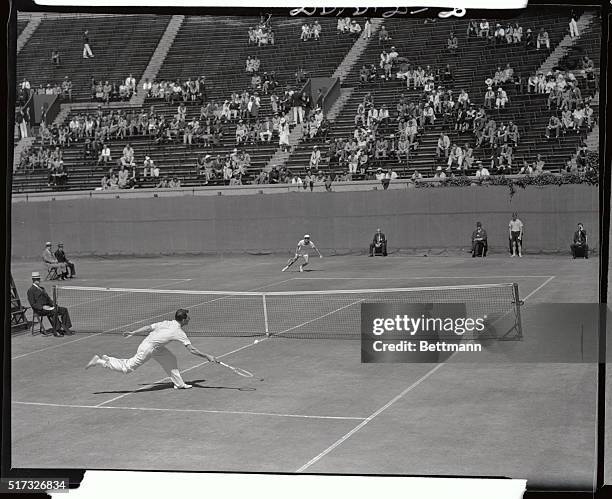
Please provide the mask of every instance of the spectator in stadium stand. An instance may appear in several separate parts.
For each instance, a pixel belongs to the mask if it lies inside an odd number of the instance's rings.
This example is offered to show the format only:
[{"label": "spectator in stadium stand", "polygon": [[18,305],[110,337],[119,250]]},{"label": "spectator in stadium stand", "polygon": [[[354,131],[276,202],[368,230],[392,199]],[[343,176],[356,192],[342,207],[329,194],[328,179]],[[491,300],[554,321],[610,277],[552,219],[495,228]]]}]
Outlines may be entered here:
[{"label": "spectator in stadium stand", "polygon": [[305,191],[308,187],[312,193],[316,179],[316,177],[315,176],[310,169],[308,169],[304,178],[303,183],[303,188]]},{"label": "spectator in stadium stand", "polygon": [[480,23],[479,24],[478,36],[488,38],[490,35],[490,27],[489,23],[486,19],[482,19]]},{"label": "spectator in stadium stand", "polygon": [[350,24],[349,29],[350,34],[356,39],[360,37],[362,30],[361,26],[357,23],[357,21],[353,19]]},{"label": "spectator in stadium stand", "polygon": [[383,44],[391,39],[387,30],[385,26],[384,25],[380,27],[379,34],[379,43],[383,43]]},{"label": "spectator in stadium stand", "polygon": [[320,35],[322,30],[322,28],[318,20],[315,20],[312,26],[312,35],[314,40],[317,41],[320,39]]},{"label": "spectator in stadium stand", "polygon": [[98,165],[101,163],[108,164],[112,159],[110,148],[107,144],[103,144],[103,145],[102,149],[98,158]]},{"label": "spectator in stadium stand", "polygon": [[421,180],[423,177],[421,173],[417,170],[414,170],[414,171],[411,177],[409,178],[414,182],[418,181],[416,180]]},{"label": "spectator in stadium stand", "polygon": [[85,59],[94,57],[94,55],[92,52],[90,45],[90,41],[89,34],[88,30],[85,30],[83,34],[83,58]]},{"label": "spectator in stadium stand", "polygon": [[537,45],[536,43],[537,50],[540,50],[540,47],[545,45],[548,51],[549,49],[550,51],[550,40],[548,32],[542,27],[539,32],[537,36]]},{"label": "spectator in stadium stand", "polygon": [[533,175],[533,170],[532,166],[528,163],[526,159],[524,159],[521,167],[519,171],[519,174],[529,175]]},{"label": "spectator in stadium stand", "polygon": [[57,68],[61,67],[60,66],[61,60],[60,53],[57,49],[53,49],[55,50],[52,50],[51,58],[52,64]]},{"label": "spectator in stadium stand", "polygon": [[[440,180],[443,181],[446,179],[446,175],[441,166],[438,166],[432,178],[436,180]],[[438,182],[433,185],[442,185]]]},{"label": "spectator in stadium stand", "polygon": [[18,107],[15,116],[15,121],[17,126],[19,130],[20,138],[24,138],[28,137],[28,124],[26,120],[26,113],[24,112],[23,107]]},{"label": "spectator in stadium stand", "polygon": [[333,180],[331,175],[329,174],[325,176],[325,178],[324,185],[327,192],[332,192],[332,186]]},{"label": "spectator in stadium stand", "polygon": [[168,184],[168,187],[171,188],[180,188],[181,186],[180,178],[179,180],[177,177],[173,177]]},{"label": "spectator in stadium stand", "polygon": [[577,23],[577,19],[578,17],[575,12],[573,9],[570,14],[569,25],[570,38],[575,38],[579,36],[579,31]]},{"label": "spectator in stadium stand", "polygon": [[572,255],[574,259],[583,255],[585,259],[588,259],[588,246],[587,233],[582,223],[578,223],[577,229],[574,233],[573,238],[573,242],[571,245],[571,249]]},{"label": "spectator in stadium stand", "polygon": [[496,108],[497,110],[504,109],[509,100],[506,92],[502,87],[498,87],[497,91],[496,100],[495,99],[496,104]]},{"label": "spectator in stadium stand", "polygon": [[440,159],[443,153],[445,159],[448,159],[450,152],[450,147],[451,145],[449,137],[442,131],[438,139],[436,150],[437,158]]},{"label": "spectator in stadium stand", "polygon": [[573,157],[566,162],[566,166],[563,168],[562,172],[566,174],[572,174],[576,175],[580,172],[579,171],[576,159],[577,158]]},{"label": "spectator in stadium stand", "polygon": [[67,274],[67,278],[72,278],[76,276],[75,265],[67,256],[64,251],[64,246],[62,242],[58,242],[57,248],[55,252],[55,256],[56,260],[60,263],[64,263],[69,271]]},{"label": "spectator in stadium stand", "polygon": [[523,34],[523,28],[517,23],[515,23],[512,31],[513,41],[514,45],[522,42]]},{"label": "spectator in stadium stand", "polygon": [[268,175],[270,185],[271,184],[278,184],[280,179],[280,173],[277,168],[276,166],[277,165],[273,166]]},{"label": "spectator in stadium stand", "polygon": [[118,179],[118,188],[123,189],[127,188],[128,180],[129,176],[129,172],[122,163],[119,170],[119,171],[117,175]]},{"label": "spectator in stadium stand", "polygon": [[131,72],[126,79],[125,84],[128,89],[129,95],[131,98],[131,95],[136,93],[136,81]]},{"label": "spectator in stadium stand", "polygon": [[478,36],[478,25],[477,21],[472,19],[468,23],[467,29],[466,32],[466,38],[468,42],[469,42],[471,38],[474,38]]},{"label": "spectator in stadium stand", "polygon": [[482,222],[476,222],[476,228],[472,234],[472,257],[486,257],[488,248],[487,235],[486,231],[482,226]]},{"label": "spectator in stadium stand", "polygon": [[95,189],[96,190],[106,190],[110,189],[110,181],[109,177],[105,174],[104,174],[100,182],[100,187]]},{"label": "spectator in stadium stand", "polygon": [[503,26],[499,23],[497,23],[495,28],[494,35],[494,41],[496,46],[497,46],[501,45],[504,40],[505,42],[505,30]]},{"label": "spectator in stadium stand", "polygon": [[595,71],[594,62],[585,54],[580,61],[579,68],[581,70],[581,74],[586,78],[587,88],[592,82],[595,89],[597,86],[597,80],[595,76]]},{"label": "spectator in stadium stand", "polygon": [[320,151],[318,146],[314,145],[310,156],[309,167],[318,169],[319,165],[321,161],[321,151]]},{"label": "spectator in stadium stand", "polygon": [[152,82],[147,78],[146,78],[143,84],[143,91],[146,99],[147,98],[151,98],[151,93],[153,86]]},{"label": "spectator in stadium stand", "polygon": [[518,70],[514,76],[513,81],[515,89],[515,93],[519,94],[523,94],[525,90],[525,80],[520,71],[519,72]]},{"label": "spectator in stadium stand", "polygon": [[561,122],[556,115],[552,115],[549,120],[547,127],[546,126],[545,136],[548,141],[551,137],[551,132],[555,132],[555,138],[559,139],[559,135],[561,128]]},{"label": "spectator in stadium stand", "polygon": [[518,142],[520,138],[520,134],[518,128],[518,126],[511,120],[508,125],[508,131],[507,136],[508,140],[512,143],[515,148],[518,146]]},{"label": "spectator in stadium stand", "polygon": [[163,188],[162,189],[168,188],[168,182],[166,178],[164,177],[160,179],[160,181],[156,184],[155,188],[161,189],[159,188]]},{"label": "spectator in stadium stand", "polygon": [[450,53],[454,55],[456,52],[458,48],[458,40],[453,31],[451,31],[449,35],[449,37],[447,41],[447,48]]},{"label": "spectator in stadium stand", "polygon": [[451,171],[455,166],[455,169],[460,170],[463,163],[463,150],[458,144],[453,144],[450,149],[450,152],[448,157],[447,166],[447,171]]},{"label": "spectator in stadium stand", "polygon": [[480,160],[476,162],[477,166],[477,170],[475,174],[476,178],[478,178],[482,180],[487,180],[490,176],[489,170],[485,167],[483,167],[482,160],[481,162]]},{"label": "spectator in stadium stand", "polygon": [[488,110],[492,109],[494,101],[495,101],[495,93],[492,89],[492,86],[488,86],[484,96],[484,104],[485,108],[490,109]]},{"label": "spectator in stadium stand", "polygon": [[266,173],[265,170],[261,170],[259,174],[255,177],[254,183],[259,185],[264,184],[268,184],[269,182],[267,171]]},{"label": "spectator in stadium stand", "polygon": [[27,292],[27,299],[33,311],[40,317],[48,317],[52,325],[52,333],[42,332],[45,336],[52,334],[57,337],[64,336],[64,333],[68,335],[73,335],[72,326],[69,311],[65,307],[57,306],[40,283],[41,277],[39,272],[32,272],[32,285]]},{"label": "spectator in stadium stand", "polygon": [[307,73],[303,68],[299,67],[298,68],[295,74],[296,81],[296,85],[300,86],[307,81],[308,77]]},{"label": "spectator in stadium stand", "polygon": [[371,21],[369,17],[365,19],[363,31],[363,38],[366,39],[370,39],[371,37]]},{"label": "spectator in stadium stand", "polygon": [[[152,177],[159,176],[159,171],[155,164],[153,159],[150,158],[150,156],[146,156],[144,161],[143,164],[143,176],[145,177],[150,176]],[[154,174],[157,169],[157,175]]]},{"label": "spectator in stadium stand", "polygon": [[531,29],[527,29],[526,31],[525,38],[525,44],[526,50],[534,49],[536,47],[532,31]]},{"label": "spectator in stadium stand", "polygon": [[534,174],[536,175],[540,175],[545,172],[544,171],[545,162],[543,160],[541,156],[541,154],[537,154],[537,156],[536,160],[534,164]]},{"label": "spectator in stadium stand", "polygon": [[62,92],[61,94],[63,99],[67,99],[71,101],[72,101],[72,83],[68,76],[65,76],[64,79],[61,84],[61,88]]}]

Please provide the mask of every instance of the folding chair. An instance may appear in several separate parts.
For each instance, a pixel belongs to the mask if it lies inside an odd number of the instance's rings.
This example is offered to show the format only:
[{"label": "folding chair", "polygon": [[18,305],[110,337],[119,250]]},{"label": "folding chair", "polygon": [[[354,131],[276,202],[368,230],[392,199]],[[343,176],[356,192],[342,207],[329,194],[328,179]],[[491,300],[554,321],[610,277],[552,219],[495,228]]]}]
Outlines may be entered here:
[{"label": "folding chair", "polygon": [[[37,334],[41,334],[46,336],[52,333],[48,333],[43,323],[44,316],[39,315],[36,311],[33,310],[33,315],[30,328],[31,335],[33,336]],[[38,331],[34,330],[36,325],[38,325]]]},{"label": "folding chair", "polygon": [[59,279],[59,275],[57,274],[57,270],[55,267],[51,267],[51,266],[47,268],[48,271],[45,280],[55,280]]}]

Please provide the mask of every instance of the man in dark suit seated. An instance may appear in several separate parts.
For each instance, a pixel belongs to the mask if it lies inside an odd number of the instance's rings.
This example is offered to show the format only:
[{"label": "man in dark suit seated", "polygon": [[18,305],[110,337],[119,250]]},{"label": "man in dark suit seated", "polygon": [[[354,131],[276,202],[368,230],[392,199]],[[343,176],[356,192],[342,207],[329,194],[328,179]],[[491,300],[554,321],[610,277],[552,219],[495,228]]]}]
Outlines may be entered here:
[{"label": "man in dark suit seated", "polygon": [[487,233],[483,228],[481,222],[476,222],[476,228],[472,234],[472,257],[486,257],[488,248],[487,237]]},{"label": "man in dark suit seated", "polygon": [[371,244],[369,250],[369,256],[373,257],[375,251],[382,253],[383,256],[387,257],[387,240],[385,234],[381,232],[381,228],[378,228]]},{"label": "man in dark suit seated", "polygon": [[48,317],[52,325],[52,332],[54,336],[64,336],[63,330],[66,334],[71,335],[75,333],[71,330],[72,326],[68,310],[64,307],[56,306],[53,301],[44,288],[40,284],[41,277],[39,272],[32,272],[32,286],[28,289],[27,294],[28,301],[33,311],[37,313],[41,319],[45,316]]},{"label": "man in dark suit seated", "polygon": [[571,245],[571,249],[573,258],[583,257],[588,260],[588,251],[587,234],[582,223],[579,223],[573,237],[573,242]]},{"label": "man in dark suit seated", "polygon": [[76,276],[75,269],[75,264],[67,258],[63,248],[63,243],[59,242],[57,249],[54,254],[56,259],[58,263],[62,263],[66,265],[67,269],[70,271],[67,276],[68,278],[72,278]]}]

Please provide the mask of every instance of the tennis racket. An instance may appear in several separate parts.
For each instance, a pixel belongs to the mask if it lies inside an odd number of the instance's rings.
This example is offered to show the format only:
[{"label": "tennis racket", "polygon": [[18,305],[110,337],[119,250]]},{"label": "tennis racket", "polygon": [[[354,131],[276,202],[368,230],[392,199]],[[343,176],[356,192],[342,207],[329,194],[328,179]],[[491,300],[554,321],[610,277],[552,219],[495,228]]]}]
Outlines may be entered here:
[{"label": "tennis racket", "polygon": [[299,255],[296,255],[294,256],[288,260],[287,265],[282,269],[283,273],[285,271],[299,259]]},{"label": "tennis racket", "polygon": [[240,376],[248,378],[252,378],[253,374],[246,370],[240,368],[234,367],[223,362],[219,361],[218,364],[233,371],[234,373]]}]

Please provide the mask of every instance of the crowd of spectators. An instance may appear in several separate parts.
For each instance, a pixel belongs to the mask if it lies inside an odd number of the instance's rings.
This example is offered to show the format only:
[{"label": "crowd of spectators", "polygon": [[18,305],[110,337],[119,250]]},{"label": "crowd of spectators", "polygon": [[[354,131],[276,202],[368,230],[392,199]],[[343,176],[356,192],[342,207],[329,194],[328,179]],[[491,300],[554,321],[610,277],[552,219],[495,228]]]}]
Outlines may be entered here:
[{"label": "crowd of spectators", "polygon": [[57,95],[62,99],[68,101],[72,101],[72,93],[73,87],[72,82],[69,76],[65,76],[63,80],[59,82],[50,82],[46,84],[40,83],[38,87],[33,87],[27,78],[23,78],[22,82],[18,85],[16,99],[16,106],[23,106],[27,103],[31,96],[35,94],[42,95]]},{"label": "crowd of spectators", "polygon": [[173,104],[180,102],[189,103],[187,102],[197,103],[201,105],[207,101],[207,96],[206,77],[202,75],[194,78],[189,77],[186,81],[182,81],[178,78],[172,81],[170,80],[150,81],[147,77],[143,83],[143,89],[146,99],[161,100]]},{"label": "crowd of spectators", "polygon": [[270,21],[271,15],[266,18],[262,15],[260,18],[260,22],[254,27],[252,26],[248,28],[248,44],[253,45],[262,46],[275,44],[275,34]]},{"label": "crowd of spectators", "polygon": [[314,22],[308,23],[304,23],[301,28],[300,40],[304,42],[310,40],[319,41],[321,34],[322,27],[316,19]]}]

